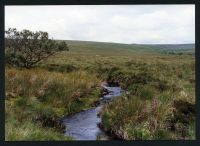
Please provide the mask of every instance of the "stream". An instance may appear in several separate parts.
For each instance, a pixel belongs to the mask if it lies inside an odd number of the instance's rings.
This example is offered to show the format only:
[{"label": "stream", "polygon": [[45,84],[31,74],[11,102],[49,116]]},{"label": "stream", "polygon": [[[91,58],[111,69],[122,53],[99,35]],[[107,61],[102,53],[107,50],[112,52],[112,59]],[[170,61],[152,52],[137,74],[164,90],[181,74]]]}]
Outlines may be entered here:
[{"label": "stream", "polygon": [[66,128],[65,131],[65,135],[67,135],[71,136],[76,140],[109,140],[113,138],[106,134],[96,125],[101,122],[101,118],[96,115],[101,111],[101,110],[104,104],[108,102],[109,102],[116,97],[121,95],[122,91],[121,87],[112,87],[107,85],[109,84],[102,84],[102,86],[107,92],[100,98],[101,100],[99,105],[98,106],[85,111],[83,111],[71,116],[64,119],[63,122]]}]

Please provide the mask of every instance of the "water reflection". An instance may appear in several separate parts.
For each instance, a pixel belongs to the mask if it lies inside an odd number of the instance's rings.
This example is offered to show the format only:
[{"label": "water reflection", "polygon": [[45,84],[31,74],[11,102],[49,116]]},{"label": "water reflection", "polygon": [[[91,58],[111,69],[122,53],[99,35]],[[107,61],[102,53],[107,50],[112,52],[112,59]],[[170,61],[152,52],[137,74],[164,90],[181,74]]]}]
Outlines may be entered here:
[{"label": "water reflection", "polygon": [[73,137],[76,140],[106,140],[111,138],[103,132],[97,125],[97,124],[101,122],[101,117],[100,119],[97,115],[100,111],[105,103],[113,99],[113,97],[115,97],[120,96],[122,91],[121,87],[111,87],[104,85],[102,85],[104,89],[105,88],[108,91],[106,95],[104,95],[100,102],[100,105],[94,108],[84,111],[81,112],[69,117],[65,118],[63,121],[66,127],[65,134],[65,135],[69,135]]}]

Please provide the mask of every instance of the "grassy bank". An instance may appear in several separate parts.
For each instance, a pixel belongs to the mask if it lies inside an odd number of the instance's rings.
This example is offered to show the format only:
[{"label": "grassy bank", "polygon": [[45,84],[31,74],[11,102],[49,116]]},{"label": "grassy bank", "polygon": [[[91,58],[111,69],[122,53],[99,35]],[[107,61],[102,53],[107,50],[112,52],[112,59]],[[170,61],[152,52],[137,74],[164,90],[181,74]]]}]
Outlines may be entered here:
[{"label": "grassy bank", "polygon": [[5,135],[6,137],[5,141],[32,141],[36,140],[39,141],[64,140],[72,140],[72,138],[67,136],[65,136],[61,133],[57,131],[53,128],[47,128],[43,127],[38,124],[34,124],[34,123],[28,120],[27,121],[22,123],[15,119],[10,117],[11,118],[6,118],[6,126],[5,124],[6,131]]},{"label": "grassy bank", "polygon": [[17,140],[21,139],[24,140],[50,140],[70,139],[65,137],[64,137],[61,131],[63,131],[64,127],[61,123],[60,118],[80,111],[92,107],[99,99],[100,89],[98,88],[99,82],[95,75],[91,75],[83,71],[79,71],[71,73],[66,73],[50,72],[43,69],[30,69],[32,70],[10,68],[6,68],[6,135],[6,140]]},{"label": "grassy bank", "polygon": [[120,138],[128,140],[163,139],[195,139],[195,98],[194,91],[195,87],[194,80],[194,66],[193,61],[188,59],[186,63],[181,59],[177,59],[173,61],[163,57],[162,61],[156,63],[155,59],[147,61],[139,61],[137,62],[133,60],[125,63],[128,64],[120,68],[116,67],[108,73],[108,80],[111,82],[119,82],[126,91],[123,96],[118,98],[113,102],[105,106],[102,113],[102,126],[106,132],[107,130]]}]

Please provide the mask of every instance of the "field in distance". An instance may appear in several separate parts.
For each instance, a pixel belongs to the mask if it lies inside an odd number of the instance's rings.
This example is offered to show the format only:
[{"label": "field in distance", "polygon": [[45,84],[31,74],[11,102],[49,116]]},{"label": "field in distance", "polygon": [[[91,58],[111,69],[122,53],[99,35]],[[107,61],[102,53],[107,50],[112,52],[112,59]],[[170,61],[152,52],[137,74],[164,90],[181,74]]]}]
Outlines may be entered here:
[{"label": "field in distance", "polygon": [[96,54],[103,55],[107,54],[108,55],[129,55],[133,53],[136,54],[161,54],[169,54],[167,53],[175,54],[179,53],[186,54],[193,54],[195,51],[195,45],[193,44],[125,44],[117,43],[103,42],[83,41],[65,40],[66,42],[69,46],[71,52],[75,52],[81,54]]}]

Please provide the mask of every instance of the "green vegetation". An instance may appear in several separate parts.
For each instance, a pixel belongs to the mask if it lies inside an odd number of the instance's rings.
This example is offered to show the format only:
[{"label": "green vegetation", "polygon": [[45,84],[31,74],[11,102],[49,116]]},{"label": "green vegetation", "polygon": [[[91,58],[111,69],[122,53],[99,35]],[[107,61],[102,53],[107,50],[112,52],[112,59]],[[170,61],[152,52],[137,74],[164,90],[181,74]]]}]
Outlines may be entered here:
[{"label": "green vegetation", "polygon": [[41,140],[39,141],[46,140],[44,141],[53,140],[72,140],[72,138],[64,136],[62,133],[59,133],[53,129],[45,128],[31,122],[27,121],[26,122],[22,124],[15,121],[15,119],[10,118],[8,119],[7,117],[6,126],[5,124],[6,131],[5,136],[6,134],[6,141],[13,141],[20,140],[24,141],[24,140],[28,141],[32,141],[37,140],[35,141]]},{"label": "green vegetation", "polygon": [[59,42],[49,39],[48,33],[46,32],[39,31],[37,32],[33,32],[29,30],[17,31],[17,29],[15,28],[9,28],[9,29],[5,31],[5,59],[7,64],[9,64],[13,66],[29,68],[33,67],[36,64],[45,58],[46,58],[54,54],[59,51],[67,50],[68,48],[67,44],[63,41]]},{"label": "green vegetation", "polygon": [[[25,140],[50,140],[48,139],[57,140],[64,138],[62,135],[57,133],[63,131],[64,127],[61,122],[59,118],[78,112],[82,110],[87,109],[94,105],[95,102],[97,102],[100,95],[100,90],[98,86],[100,82],[95,76],[96,75],[91,75],[83,71],[79,71],[71,73],[66,73],[50,72],[45,70],[39,69],[22,69],[6,68],[6,135],[6,140],[19,140],[18,138]],[[47,131],[42,127],[55,129]],[[34,131],[37,127],[38,131]],[[45,135],[40,137],[43,133]],[[53,133],[56,130],[57,132]],[[23,131],[30,131],[26,132]],[[41,137],[38,139],[36,138]]]},{"label": "green vegetation", "polygon": [[91,107],[99,100],[100,94],[100,85],[102,81],[114,82],[118,82],[122,88],[126,91],[123,95],[105,106],[101,114],[102,120],[101,124],[103,129],[116,135],[120,138],[129,140],[142,139],[195,139],[195,72],[194,55],[184,54],[180,55],[176,54],[165,54],[147,46],[122,44],[74,41],[66,41],[69,47],[69,51],[58,52],[55,55],[45,59],[37,64],[37,66],[31,69],[26,69],[6,66],[6,140],[61,140],[72,139],[69,137],[63,137],[61,133],[63,127],[59,120],[61,118]]}]

